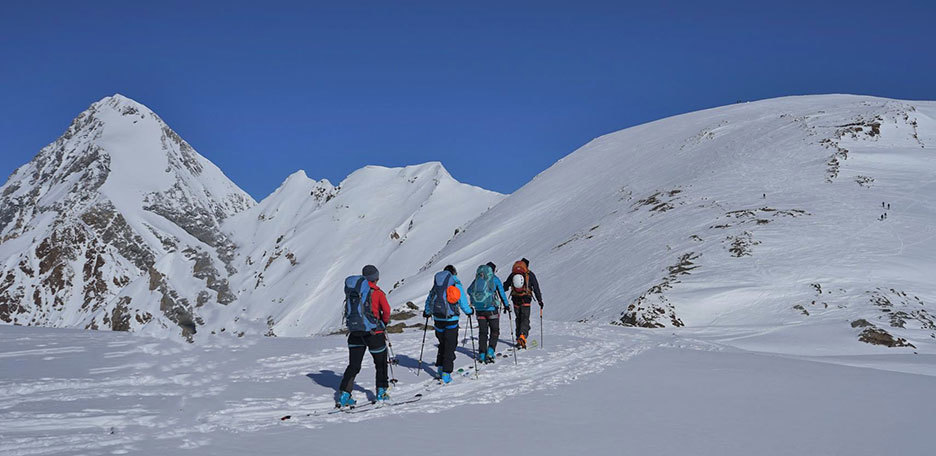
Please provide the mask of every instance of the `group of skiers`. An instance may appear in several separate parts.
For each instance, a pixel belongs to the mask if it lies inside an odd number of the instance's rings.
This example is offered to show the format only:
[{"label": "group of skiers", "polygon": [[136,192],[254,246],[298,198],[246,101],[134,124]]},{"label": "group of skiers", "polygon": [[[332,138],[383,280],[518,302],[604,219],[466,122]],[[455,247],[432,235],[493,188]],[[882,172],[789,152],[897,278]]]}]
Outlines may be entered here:
[{"label": "group of skiers", "polygon": [[[466,291],[453,265],[447,265],[435,275],[424,308],[423,316],[426,320],[425,331],[430,318],[439,345],[435,365],[438,369],[438,380],[444,384],[451,383],[458,338],[460,316],[463,312],[470,319],[475,314],[479,329],[479,348],[476,359],[483,363],[494,363],[500,332],[499,320],[501,311],[508,313],[512,311],[507,298],[508,290],[516,320],[516,348],[526,349],[530,328],[531,304],[536,299],[542,318],[543,301],[536,275],[529,268],[529,260],[524,258],[514,263],[507,281],[502,282],[495,274],[496,264],[490,262],[477,268],[475,278]],[[356,402],[351,395],[355,377],[360,371],[365,350],[371,352],[376,368],[376,401],[389,400],[388,345],[385,329],[390,320],[390,307],[385,294],[378,286],[379,272],[374,265],[366,265],[361,274],[345,279],[345,303],[344,316],[348,331],[349,363],[340,382],[338,407],[354,406]]]}]

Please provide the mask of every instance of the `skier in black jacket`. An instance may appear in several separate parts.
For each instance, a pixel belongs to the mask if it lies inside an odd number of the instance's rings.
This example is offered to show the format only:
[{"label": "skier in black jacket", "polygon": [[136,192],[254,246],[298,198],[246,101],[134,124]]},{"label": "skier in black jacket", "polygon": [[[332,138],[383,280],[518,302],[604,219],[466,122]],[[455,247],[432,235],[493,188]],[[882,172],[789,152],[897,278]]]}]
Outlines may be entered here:
[{"label": "skier in black jacket", "polygon": [[531,304],[535,296],[541,310],[544,305],[539,285],[535,274],[529,270],[529,260],[524,258],[519,261],[515,262],[511,273],[504,282],[505,291],[509,290],[516,316],[517,346],[522,349],[526,349],[526,343],[530,328],[530,320]]}]

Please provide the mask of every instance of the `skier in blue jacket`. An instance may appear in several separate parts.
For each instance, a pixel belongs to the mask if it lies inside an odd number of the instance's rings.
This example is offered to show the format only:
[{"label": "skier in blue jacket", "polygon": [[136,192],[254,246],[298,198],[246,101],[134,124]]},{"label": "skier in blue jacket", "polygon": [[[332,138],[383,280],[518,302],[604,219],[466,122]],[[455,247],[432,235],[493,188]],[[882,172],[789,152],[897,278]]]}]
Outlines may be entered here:
[{"label": "skier in blue jacket", "polygon": [[[493,363],[496,358],[496,348],[499,338],[499,312],[502,305],[505,312],[509,311],[508,300],[501,281],[495,274],[496,266],[492,261],[484,265],[478,267],[475,280],[469,286],[468,291],[471,303],[476,312],[479,331],[479,347],[478,360],[485,363]],[[490,330],[490,338],[487,336]]]},{"label": "skier in blue jacket", "polygon": [[430,291],[425,304],[424,313],[425,318],[432,317],[434,321],[435,333],[439,343],[439,348],[436,360],[436,366],[440,366],[440,379],[445,383],[449,383],[454,369],[455,349],[456,351],[460,315],[459,308],[469,317],[473,312],[454,266],[448,264],[444,269],[435,275],[433,286]]}]

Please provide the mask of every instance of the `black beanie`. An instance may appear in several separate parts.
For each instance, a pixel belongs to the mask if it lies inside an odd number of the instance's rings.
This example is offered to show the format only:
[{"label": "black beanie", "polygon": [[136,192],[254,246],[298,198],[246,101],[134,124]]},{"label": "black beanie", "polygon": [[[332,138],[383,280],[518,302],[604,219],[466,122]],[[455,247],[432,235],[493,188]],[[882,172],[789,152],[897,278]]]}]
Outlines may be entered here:
[{"label": "black beanie", "polygon": [[492,262],[488,262],[486,265],[490,267],[492,269],[492,273],[494,271],[496,271],[496,265]]},{"label": "black beanie", "polygon": [[444,270],[449,272],[453,275],[457,275],[456,268],[452,265],[449,265],[445,266]]},{"label": "black beanie", "polygon": [[525,266],[529,267],[529,260],[525,258],[522,258],[521,261],[522,261],[527,265]]},{"label": "black beanie", "polygon": [[362,270],[362,274],[368,281],[373,282],[377,282],[379,279],[379,271],[375,266],[371,265],[366,265]]}]

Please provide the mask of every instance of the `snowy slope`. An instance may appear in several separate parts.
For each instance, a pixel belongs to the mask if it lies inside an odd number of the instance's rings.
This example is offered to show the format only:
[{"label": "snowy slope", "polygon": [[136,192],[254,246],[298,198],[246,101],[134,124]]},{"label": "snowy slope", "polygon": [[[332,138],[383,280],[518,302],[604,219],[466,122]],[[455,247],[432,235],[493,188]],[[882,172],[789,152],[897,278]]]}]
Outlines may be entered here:
[{"label": "snowy slope", "polygon": [[928,196],[936,193],[936,102],[909,102],[861,96],[830,95],[782,98],[728,106],[669,118],[599,137],[552,166],[474,222],[434,258],[431,267],[408,281],[395,295],[414,301],[425,295],[431,274],[449,262],[466,272],[491,259],[499,265],[502,276],[514,260],[527,256],[543,287],[547,318],[576,321],[583,319],[651,327],[761,325],[778,329],[802,325],[831,337],[855,341],[860,335],[889,343],[887,333],[916,345],[936,338],[934,319],[936,256],[936,203]]},{"label": "snowy slope", "polygon": [[[365,167],[353,173],[335,187],[325,180],[319,182],[309,179],[302,170],[293,174],[272,194],[255,207],[228,220],[225,226],[240,247],[236,265],[242,272],[232,279],[238,285],[239,305],[220,310],[209,326],[218,331],[253,332],[298,336],[333,329],[340,325],[344,277],[359,273],[364,264],[376,264],[381,272],[380,285],[389,293],[408,276],[414,274],[466,224],[502,199],[502,195],[458,182],[437,161],[403,168]],[[394,300],[391,293],[391,305],[404,304]]]},{"label": "snowy slope", "polygon": [[13,324],[122,330],[147,330],[155,333],[191,335],[201,323],[198,307],[228,304],[234,300],[226,277],[235,271],[231,264],[234,245],[220,229],[221,221],[256,204],[249,196],[227,179],[217,167],[197,153],[147,107],[118,94],[98,101],[75,119],[63,136],[40,151],[32,161],[15,171],[0,190],[0,277],[0,321]]},{"label": "snowy slope", "polygon": [[[726,336],[685,328],[664,331],[617,327],[601,323],[546,323],[547,348],[519,352],[517,366],[508,357],[482,367],[478,376],[457,376],[452,384],[441,388],[431,379],[428,365],[416,376],[422,331],[414,329],[393,335],[393,349],[401,364],[392,367],[399,382],[389,391],[393,400],[407,400],[423,394],[418,402],[352,414],[329,414],[347,357],[346,338],[339,336],[307,338],[215,337],[205,343],[189,344],[137,335],[41,328],[0,327],[0,362],[9,367],[0,378],[0,453],[5,455],[194,454],[203,455],[314,454],[372,455],[376,453],[438,455],[438,442],[427,431],[443,424],[452,431],[446,437],[451,454],[574,454],[751,455],[832,454],[867,455],[923,455],[931,453],[930,432],[936,413],[927,398],[936,386],[936,351],[931,346],[917,354],[860,344],[864,352],[819,358],[803,353],[781,356],[736,349]],[[374,369],[367,358],[353,394],[362,402],[374,394]],[[470,369],[470,342],[457,352],[456,367]],[[426,345],[426,357],[436,355],[431,340]]]}]

